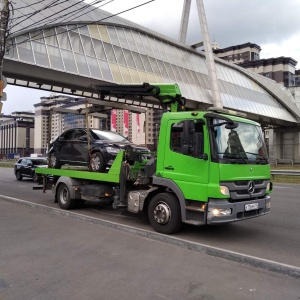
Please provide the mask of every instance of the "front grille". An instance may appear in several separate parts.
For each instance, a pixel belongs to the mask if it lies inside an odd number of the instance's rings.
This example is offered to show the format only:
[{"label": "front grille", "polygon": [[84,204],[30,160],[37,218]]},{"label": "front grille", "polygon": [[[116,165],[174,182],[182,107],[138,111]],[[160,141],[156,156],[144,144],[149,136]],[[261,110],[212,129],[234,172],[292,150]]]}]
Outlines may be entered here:
[{"label": "front grille", "polygon": [[[224,182],[219,183],[223,186],[227,186],[230,192],[230,197],[229,202],[240,202],[252,200],[257,199],[262,199],[265,197],[267,184],[268,184],[269,180],[238,180],[240,181]],[[254,189],[251,193],[249,190],[249,182],[254,183]]]},{"label": "front grille", "polygon": [[[248,190],[238,190],[235,192],[239,195],[244,195],[249,194]],[[254,192],[254,194],[261,193],[262,189],[255,189]]]}]

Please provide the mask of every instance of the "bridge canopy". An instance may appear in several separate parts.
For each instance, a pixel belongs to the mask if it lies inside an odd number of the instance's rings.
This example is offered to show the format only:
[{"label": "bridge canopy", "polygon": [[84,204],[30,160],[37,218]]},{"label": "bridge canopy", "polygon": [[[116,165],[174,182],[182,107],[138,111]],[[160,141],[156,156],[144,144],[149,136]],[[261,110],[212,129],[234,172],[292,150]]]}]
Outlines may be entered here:
[{"label": "bridge canopy", "polygon": [[[14,12],[10,37],[8,41],[9,49],[5,56],[3,73],[8,79],[9,84],[29,87],[91,98],[99,98],[92,86],[106,83],[127,84],[148,82],[153,83],[178,83],[183,96],[187,99],[187,107],[193,109],[206,109],[213,104],[207,67],[204,54],[185,44],[165,36],[139,25],[78,0],[41,1],[19,0],[13,3]],[[291,94],[274,81],[225,61],[216,58],[216,66],[223,107],[244,112],[251,118],[261,123],[277,125],[294,126],[300,122],[300,112]],[[159,107],[159,102],[151,101],[129,102],[125,99],[106,99],[144,107]]]}]

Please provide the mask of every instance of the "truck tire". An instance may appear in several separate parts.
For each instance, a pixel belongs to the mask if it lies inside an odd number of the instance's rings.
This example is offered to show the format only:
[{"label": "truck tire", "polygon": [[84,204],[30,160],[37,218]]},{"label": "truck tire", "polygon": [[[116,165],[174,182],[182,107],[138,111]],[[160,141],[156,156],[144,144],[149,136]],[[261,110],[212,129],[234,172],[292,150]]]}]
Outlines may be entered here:
[{"label": "truck tire", "polygon": [[169,193],[160,193],[153,197],[150,201],[148,208],[148,213],[149,221],[153,228],[158,232],[166,234],[171,234],[177,232],[182,226],[180,205],[178,199],[173,194]]},{"label": "truck tire", "polygon": [[19,171],[17,171],[16,174],[16,179],[19,181],[21,181],[23,177]]},{"label": "truck tire", "polygon": [[58,203],[61,208],[67,210],[74,208],[76,204],[76,200],[70,198],[70,193],[68,188],[66,184],[62,183],[61,183],[58,188],[57,190],[56,197]]},{"label": "truck tire", "polygon": [[91,154],[89,162],[89,170],[95,172],[101,172],[105,170],[104,160],[102,154],[99,152],[95,152]]},{"label": "truck tire", "polygon": [[57,152],[52,152],[49,156],[49,168],[54,168],[59,169],[61,168],[61,164],[59,160]]}]

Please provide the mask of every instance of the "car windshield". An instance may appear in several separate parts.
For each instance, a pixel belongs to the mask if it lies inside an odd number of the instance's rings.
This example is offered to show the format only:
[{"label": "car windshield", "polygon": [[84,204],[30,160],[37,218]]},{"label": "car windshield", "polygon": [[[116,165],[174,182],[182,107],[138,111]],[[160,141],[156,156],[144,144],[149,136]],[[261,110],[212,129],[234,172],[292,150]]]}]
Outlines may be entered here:
[{"label": "car windshield", "polygon": [[215,119],[214,122],[213,132],[213,136],[215,139],[214,148],[214,152],[216,156],[224,162],[231,163],[251,163],[266,164],[268,163],[267,156],[267,152],[262,132],[261,127],[251,124],[243,123],[238,121],[238,127],[233,129],[227,129],[225,124],[218,126],[218,123],[222,123],[224,120]]},{"label": "car windshield", "polygon": [[32,159],[32,164],[35,165],[47,165],[48,163],[47,159],[34,159],[33,161]]},{"label": "car windshield", "polygon": [[115,142],[120,142],[129,143],[129,139],[128,141],[126,138],[119,134],[114,132],[106,131],[97,130],[93,130],[93,133],[101,140],[107,140]]}]

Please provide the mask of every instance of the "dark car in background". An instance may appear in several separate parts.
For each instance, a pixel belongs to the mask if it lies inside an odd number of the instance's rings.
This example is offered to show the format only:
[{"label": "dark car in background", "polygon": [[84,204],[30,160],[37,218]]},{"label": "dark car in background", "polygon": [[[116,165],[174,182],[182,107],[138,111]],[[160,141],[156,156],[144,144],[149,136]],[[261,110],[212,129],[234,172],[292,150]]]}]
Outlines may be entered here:
[{"label": "dark car in background", "polygon": [[113,161],[121,149],[128,152],[132,151],[140,153],[147,158],[149,157],[150,153],[149,149],[133,144],[127,139],[118,133],[110,131],[95,129],[89,129],[89,138],[90,150],[88,150],[88,140],[87,129],[83,128],[73,128],[64,132],[53,141],[51,141],[48,153],[49,163],[49,167],[54,168],[59,168],[63,165],[82,166],[87,166],[92,171],[98,171],[102,172],[106,170],[106,168],[112,165]]},{"label": "dark car in background", "polygon": [[21,180],[25,177],[31,178],[36,182],[38,181],[39,177],[35,172],[36,167],[37,168],[43,168],[48,167],[48,161],[46,157],[35,157],[37,158],[29,157],[23,157],[19,159],[18,160],[14,167],[14,173],[16,177],[16,179],[20,181]]}]

